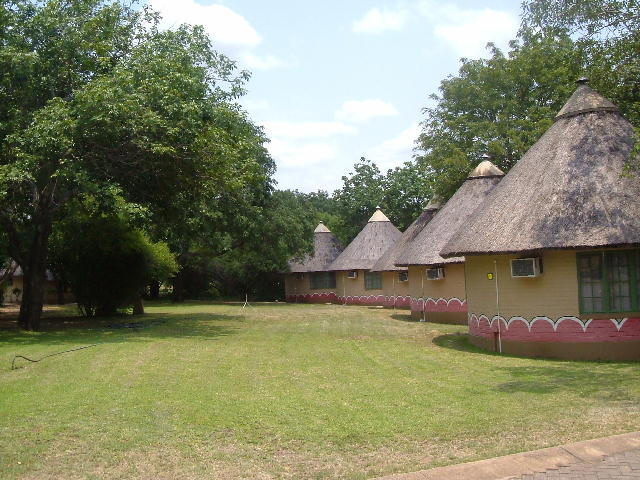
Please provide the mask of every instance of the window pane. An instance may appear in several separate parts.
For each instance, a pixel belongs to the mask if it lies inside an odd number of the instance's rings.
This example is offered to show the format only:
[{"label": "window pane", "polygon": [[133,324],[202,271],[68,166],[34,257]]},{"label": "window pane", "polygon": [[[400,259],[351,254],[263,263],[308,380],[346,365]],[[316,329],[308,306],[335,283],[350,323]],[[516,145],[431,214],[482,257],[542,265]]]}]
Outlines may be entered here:
[{"label": "window pane", "polygon": [[581,311],[586,313],[602,311],[604,303],[602,298],[604,289],[603,284],[601,261],[601,253],[582,255],[578,256],[579,280],[579,288],[582,299],[581,304]]},{"label": "window pane", "polygon": [[380,272],[365,272],[365,278],[364,276],[365,284],[365,290],[379,289],[383,288],[382,287],[382,278]]},{"label": "window pane", "polygon": [[631,310],[630,257],[630,252],[607,252],[606,257],[608,270],[610,309],[613,312],[622,312]]},{"label": "window pane", "polygon": [[311,274],[310,285],[310,289],[320,289],[335,288],[336,285],[335,274],[334,272],[317,272]]}]

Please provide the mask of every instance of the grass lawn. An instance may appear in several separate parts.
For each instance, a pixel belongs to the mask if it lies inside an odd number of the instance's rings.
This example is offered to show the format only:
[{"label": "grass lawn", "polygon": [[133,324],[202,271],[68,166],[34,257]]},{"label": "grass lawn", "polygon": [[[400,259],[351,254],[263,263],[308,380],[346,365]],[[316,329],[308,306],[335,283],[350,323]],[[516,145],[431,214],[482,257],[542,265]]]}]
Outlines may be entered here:
[{"label": "grass lawn", "polygon": [[[496,356],[470,347],[463,327],[414,322],[407,314],[380,309],[318,305],[263,304],[242,310],[241,306],[192,303],[177,306],[159,303],[147,307],[149,326],[135,330],[107,328],[107,323],[133,321],[120,318],[88,325],[76,319],[50,321],[40,333],[18,332],[4,325],[0,333],[0,478],[162,478],[259,478],[363,478],[479,459],[640,429],[640,364],[551,361]],[[14,354],[36,357],[95,342],[97,346],[31,363],[18,360],[19,370],[9,370]]]}]

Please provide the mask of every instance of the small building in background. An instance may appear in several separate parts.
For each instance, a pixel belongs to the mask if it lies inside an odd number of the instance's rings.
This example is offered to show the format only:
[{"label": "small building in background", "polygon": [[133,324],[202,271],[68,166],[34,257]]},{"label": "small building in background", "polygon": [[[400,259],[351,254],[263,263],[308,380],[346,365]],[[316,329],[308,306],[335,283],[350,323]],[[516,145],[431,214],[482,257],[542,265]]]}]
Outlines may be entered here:
[{"label": "small building in background", "polygon": [[374,272],[382,272],[383,286],[383,292],[385,299],[384,306],[388,308],[398,308],[409,309],[411,304],[411,296],[410,292],[408,271],[407,267],[395,266],[398,257],[432,219],[435,215],[441,206],[439,200],[434,198],[427,205],[421,214],[402,234],[398,241],[384,253],[371,269]]},{"label": "small building in background", "polygon": [[383,273],[379,271],[370,271],[384,253],[398,241],[402,234],[378,208],[365,226],[355,238],[334,261],[328,269],[336,272],[336,281],[338,301],[344,304],[369,305],[376,305],[383,306],[385,302]]},{"label": "small building in background", "polygon": [[410,307],[413,317],[430,321],[465,324],[467,320],[467,307],[465,287],[465,273],[464,256],[444,258],[440,255],[440,251],[458,228],[464,228],[469,219],[473,217],[487,195],[503,178],[504,173],[489,161],[485,160],[474,169],[456,192],[396,258],[396,265],[408,268],[408,276],[411,301]]},{"label": "small building in background", "polygon": [[285,297],[288,302],[324,303],[337,301],[336,290],[336,277],[335,272],[329,271],[328,267],[340,254],[344,249],[336,237],[321,221],[314,231],[314,251],[312,255],[307,255],[299,262],[293,261],[289,262],[289,273],[285,274]]},{"label": "small building in background", "polygon": [[[21,304],[24,287],[23,286],[23,273],[22,268],[13,262],[7,270],[0,270],[0,278],[6,278],[0,286],[3,290],[3,303]],[[73,295],[69,287],[57,282],[51,272],[47,269],[44,287],[44,296],[43,300],[45,304],[62,304],[74,301]]]},{"label": "small building in background", "polygon": [[483,348],[519,355],[587,359],[625,360],[640,359],[640,185],[639,173],[627,170],[635,140],[633,126],[622,117],[616,106],[593,90],[582,79],[577,89],[555,118],[553,124],[490,193],[482,206],[443,248],[441,254],[449,259],[465,256],[469,332],[473,343]]}]

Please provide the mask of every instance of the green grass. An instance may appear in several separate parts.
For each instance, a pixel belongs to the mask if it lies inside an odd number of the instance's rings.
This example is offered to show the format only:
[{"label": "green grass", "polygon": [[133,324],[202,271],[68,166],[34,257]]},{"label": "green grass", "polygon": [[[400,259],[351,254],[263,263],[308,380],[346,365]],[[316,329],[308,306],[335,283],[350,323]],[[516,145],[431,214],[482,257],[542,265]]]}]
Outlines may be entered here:
[{"label": "green grass", "polygon": [[[161,320],[138,330],[107,328],[108,321],[90,324],[75,319],[51,320],[40,333],[0,330],[0,478],[362,478],[467,461],[640,429],[640,364],[570,362],[503,357],[471,348],[463,327],[414,322],[404,313],[361,307],[269,304],[243,309],[238,305],[212,305],[192,303],[183,305],[157,304],[148,307],[144,321]],[[19,370],[9,370],[14,354],[36,357],[91,343],[100,345],[30,364],[19,359]]]}]

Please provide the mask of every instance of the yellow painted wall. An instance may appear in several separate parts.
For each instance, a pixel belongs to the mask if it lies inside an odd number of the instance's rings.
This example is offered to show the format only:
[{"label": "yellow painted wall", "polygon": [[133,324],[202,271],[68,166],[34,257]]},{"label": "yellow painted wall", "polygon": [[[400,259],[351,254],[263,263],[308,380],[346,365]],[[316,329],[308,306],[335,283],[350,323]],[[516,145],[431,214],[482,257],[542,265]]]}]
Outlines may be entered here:
[{"label": "yellow painted wall", "polygon": [[535,278],[512,278],[509,260],[523,257],[516,255],[501,255],[471,256],[466,258],[466,273],[468,312],[478,315],[483,314],[491,318],[497,314],[495,273],[493,281],[487,278],[487,274],[497,272],[500,311],[500,315],[505,318],[520,316],[527,318],[538,316],[545,316],[555,319],[565,316],[579,316],[579,303],[576,258],[576,251],[547,251],[542,254],[543,274]]},{"label": "yellow painted wall", "polygon": [[358,270],[358,275],[356,279],[350,279],[346,277],[349,272],[343,271],[336,272],[336,282],[337,290],[336,292],[338,296],[359,296],[382,295],[384,291],[386,279],[383,274],[382,283],[382,289],[370,290],[366,290],[364,287],[364,270]]},{"label": "yellow painted wall", "polygon": [[[301,274],[293,273],[285,274],[285,296],[296,295],[301,295],[317,293],[336,293],[336,288],[328,289],[311,289],[310,285],[312,273],[304,272],[302,279],[297,277]],[[336,286],[338,286],[338,273],[336,273]]]},{"label": "yellow painted wall", "polygon": [[444,278],[440,280],[426,280],[426,277],[422,278],[425,274],[426,266],[409,266],[409,294],[414,298],[431,298],[436,299],[440,298],[449,299],[454,297],[463,300],[466,298],[465,289],[465,267],[464,263],[458,263],[454,264],[449,264],[444,266],[445,274]]},{"label": "yellow painted wall", "polygon": [[[22,300],[23,282],[23,276],[17,276],[12,279],[12,284],[4,286],[4,303],[18,303]],[[56,286],[54,281],[45,281],[44,304],[53,304],[57,303],[57,295]],[[69,290],[64,293],[64,302],[73,302],[73,296]],[[16,288],[20,289],[20,294],[16,297],[12,291]]]},{"label": "yellow painted wall", "polygon": [[382,272],[383,278],[383,291],[384,295],[389,297],[394,296],[406,296],[410,295],[410,290],[409,281],[403,282],[398,281],[398,272]]}]

